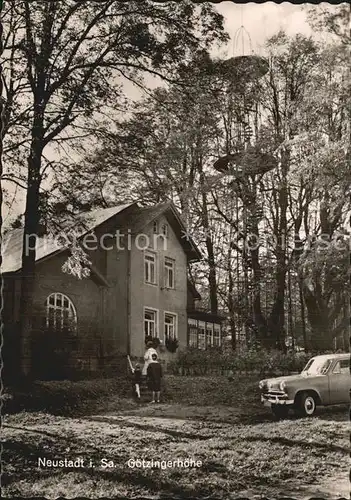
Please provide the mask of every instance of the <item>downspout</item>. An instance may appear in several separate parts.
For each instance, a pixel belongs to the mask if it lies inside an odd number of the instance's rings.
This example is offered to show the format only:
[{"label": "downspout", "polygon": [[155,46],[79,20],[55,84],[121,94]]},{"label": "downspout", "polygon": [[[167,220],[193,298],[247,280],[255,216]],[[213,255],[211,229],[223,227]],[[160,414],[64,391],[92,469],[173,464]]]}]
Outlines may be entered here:
[{"label": "downspout", "polygon": [[127,250],[127,354],[131,356],[131,250],[129,247]]}]

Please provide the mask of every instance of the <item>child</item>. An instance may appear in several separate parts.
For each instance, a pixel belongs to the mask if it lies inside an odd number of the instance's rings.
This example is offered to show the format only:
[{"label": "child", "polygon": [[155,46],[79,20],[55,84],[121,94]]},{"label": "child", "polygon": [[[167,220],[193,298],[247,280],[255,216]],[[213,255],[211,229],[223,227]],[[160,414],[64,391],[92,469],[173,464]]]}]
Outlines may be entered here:
[{"label": "child", "polygon": [[149,387],[152,392],[152,403],[160,402],[161,381],[162,375],[162,368],[157,358],[157,354],[153,353],[151,357],[152,359],[148,366],[147,370],[147,374],[149,383]]},{"label": "child", "polygon": [[142,378],[142,372],[139,364],[136,364],[135,368],[133,370],[133,382],[135,387],[135,391],[138,399],[140,399],[140,386]]}]

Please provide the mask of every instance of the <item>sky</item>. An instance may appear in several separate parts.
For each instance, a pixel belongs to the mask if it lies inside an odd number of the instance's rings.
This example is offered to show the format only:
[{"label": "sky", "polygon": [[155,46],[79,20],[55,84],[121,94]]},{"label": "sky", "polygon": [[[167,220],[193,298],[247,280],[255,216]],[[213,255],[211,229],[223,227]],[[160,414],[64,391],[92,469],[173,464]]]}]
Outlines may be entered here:
[{"label": "sky", "polygon": [[[224,1],[218,4],[214,4],[214,8],[224,17],[224,26],[231,38],[231,40],[226,47],[216,48],[213,49],[211,55],[219,57],[231,57],[234,55],[243,55],[243,47],[245,54],[254,52],[258,55],[264,55],[264,40],[283,30],[289,35],[293,35],[301,33],[307,36],[313,34],[307,21],[306,12],[306,7],[285,2],[279,5],[273,2],[266,2],[263,4],[257,4],[252,2],[245,4],[236,4],[231,1]],[[130,84],[126,86],[127,95],[134,99],[138,98],[142,95],[140,90]],[[146,78],[150,87],[156,86],[160,84],[160,79]],[[244,48],[241,41],[244,40]]]},{"label": "sky", "polygon": [[[272,36],[282,29],[286,31],[289,36],[299,33],[310,35],[311,31],[306,18],[306,7],[285,2],[278,4],[269,1],[263,4],[250,3],[246,4],[236,4],[230,1],[225,1],[215,5],[216,9],[222,14],[225,20],[225,28],[232,39],[227,47],[213,50],[212,56],[232,57],[234,55],[243,55],[243,48],[245,53],[251,53],[252,51],[258,55],[264,55],[263,43],[266,38]],[[18,190],[15,197],[13,186],[8,185],[5,187],[10,190],[13,200],[10,211],[4,206],[4,222],[6,226],[15,216],[24,211],[24,193]],[[127,95],[132,99],[137,99],[141,97],[140,90],[128,83],[125,88]],[[157,86],[156,80],[148,79],[149,87]]]},{"label": "sky", "polygon": [[[259,54],[266,38],[273,35],[282,29],[289,35],[293,35],[297,33],[302,33],[306,35],[311,35],[311,30],[306,19],[306,11],[305,7],[285,2],[281,4],[277,4],[273,2],[266,2],[263,4],[250,3],[244,4],[234,4],[228,0],[217,5],[217,10],[221,13],[225,19],[225,28],[233,39],[236,33],[242,24],[249,34],[252,42],[252,49]],[[229,55],[233,55],[233,43],[231,43]]]}]

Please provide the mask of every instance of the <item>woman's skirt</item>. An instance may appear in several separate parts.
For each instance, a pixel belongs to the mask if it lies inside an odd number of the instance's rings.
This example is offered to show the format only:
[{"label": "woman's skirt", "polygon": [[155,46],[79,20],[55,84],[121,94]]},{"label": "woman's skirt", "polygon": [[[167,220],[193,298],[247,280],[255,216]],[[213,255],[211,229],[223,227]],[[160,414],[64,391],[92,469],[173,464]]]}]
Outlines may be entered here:
[{"label": "woman's skirt", "polygon": [[161,388],[161,381],[159,380],[149,380],[148,383],[149,390],[155,392],[160,392]]}]

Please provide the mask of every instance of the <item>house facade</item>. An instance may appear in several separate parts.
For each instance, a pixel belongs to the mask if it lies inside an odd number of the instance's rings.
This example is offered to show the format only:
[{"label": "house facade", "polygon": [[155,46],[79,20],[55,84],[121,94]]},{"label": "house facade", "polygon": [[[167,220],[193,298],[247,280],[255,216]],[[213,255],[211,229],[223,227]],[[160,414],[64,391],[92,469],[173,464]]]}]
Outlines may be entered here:
[{"label": "house facade", "polygon": [[[193,240],[187,236],[181,218],[172,204],[165,204],[143,209],[134,203],[105,209],[96,210],[81,217],[77,241],[88,257],[89,276],[79,277],[75,276],[81,269],[72,274],[75,264],[71,262],[71,272],[63,272],[72,257],[72,251],[59,239],[45,236],[38,238],[36,250],[36,275],[33,308],[33,331],[29,333],[31,349],[28,357],[20,360],[26,371],[40,378],[50,378],[54,365],[65,376],[69,377],[69,370],[85,372],[95,372],[115,364],[123,365],[127,354],[134,358],[142,357],[145,349],[145,338],[157,337],[164,347],[167,338],[178,340],[179,349],[189,344],[188,314],[189,306],[189,283],[187,279],[187,265],[202,258]],[[22,230],[18,229],[8,234],[4,247],[2,266],[5,286],[5,302],[4,315],[7,344],[14,343],[19,321],[19,303],[21,279]],[[161,357],[167,360],[175,355],[163,347]],[[21,351],[12,348],[12,359]],[[11,359],[10,348],[6,359]]]}]

